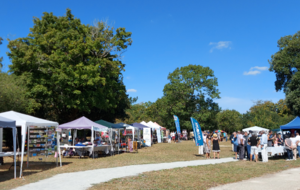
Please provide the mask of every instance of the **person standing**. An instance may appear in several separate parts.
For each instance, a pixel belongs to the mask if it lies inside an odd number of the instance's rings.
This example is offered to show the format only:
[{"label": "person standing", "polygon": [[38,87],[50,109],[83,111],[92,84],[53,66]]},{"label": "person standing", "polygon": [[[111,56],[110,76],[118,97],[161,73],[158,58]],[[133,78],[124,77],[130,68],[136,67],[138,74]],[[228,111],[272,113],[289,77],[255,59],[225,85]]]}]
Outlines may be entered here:
[{"label": "person standing", "polygon": [[262,162],[268,162],[268,160],[267,149],[266,151],[268,143],[268,138],[264,131],[263,130],[260,142],[261,147],[262,151],[261,149],[262,158]]},{"label": "person standing", "polygon": [[297,144],[297,139],[295,138],[295,134],[293,133],[292,132],[291,137],[290,139],[292,143],[291,148],[292,146],[293,159],[296,160],[297,156],[297,147],[296,142]]},{"label": "person standing", "polygon": [[285,147],[287,151],[287,157],[288,157],[286,161],[288,161],[293,160],[292,151],[292,142],[287,134],[286,136],[285,134]]},{"label": "person standing", "polygon": [[210,158],[211,146],[211,137],[208,133],[206,139],[206,151],[205,149],[206,154],[206,158],[209,159]]},{"label": "person standing", "polygon": [[[203,143],[203,145],[201,145],[200,144],[198,153],[201,155],[203,155],[203,149],[204,145],[203,147],[204,143],[204,140]],[[204,133],[202,130],[202,139],[204,139]]]},{"label": "person standing", "polygon": [[175,135],[175,143],[179,142],[178,141],[178,134],[176,130]]},{"label": "person standing", "polygon": [[232,137],[231,142],[234,147],[233,151],[235,152],[235,159],[237,159],[237,155],[238,151],[237,150],[238,145],[237,140],[237,135],[235,131],[232,135],[233,135],[233,139]]},{"label": "person standing", "polygon": [[273,141],[274,137],[271,130],[270,132],[269,130],[268,139],[268,147],[272,147],[273,145]]},{"label": "person standing", "polygon": [[247,131],[245,131],[244,134],[243,139],[244,137],[244,149],[247,156],[247,159],[250,160],[250,151],[248,151],[248,140],[249,136]]},{"label": "person standing", "polygon": [[238,133],[238,137],[237,135],[238,143],[238,148],[239,156],[239,160],[243,160],[244,158],[244,153],[245,153],[244,149],[245,151],[244,146],[244,140],[243,135],[239,130]]},{"label": "person standing", "polygon": [[284,146],[283,137],[282,139],[281,134],[278,134],[277,140],[278,142],[278,146]]},{"label": "person standing", "polygon": [[223,134],[226,141],[227,143],[227,134],[224,130],[224,134]]},{"label": "person standing", "polygon": [[255,155],[255,162],[259,161],[258,160],[258,152],[259,138],[254,134],[249,138],[249,142],[251,147],[250,157],[250,161],[252,161],[252,155]]},{"label": "person standing", "polygon": [[217,154],[218,160],[219,158],[219,151],[220,153],[219,140],[220,140],[216,134],[214,134],[212,139],[213,149],[214,155],[214,159],[216,159],[215,154],[216,152]]},{"label": "person standing", "polygon": [[298,131],[296,134],[296,138],[295,136],[296,140],[296,142],[298,153],[299,159],[300,157],[300,136]]},{"label": "person standing", "polygon": [[[234,144],[232,140],[235,136],[236,138],[236,134],[237,133],[233,132],[230,137],[229,139],[230,139],[232,146],[232,150],[234,153]],[[235,135],[234,136],[234,134],[235,134]]]},{"label": "person standing", "polygon": [[207,135],[205,131],[204,130],[203,137],[203,154],[206,154],[206,145],[207,147],[206,142]]}]

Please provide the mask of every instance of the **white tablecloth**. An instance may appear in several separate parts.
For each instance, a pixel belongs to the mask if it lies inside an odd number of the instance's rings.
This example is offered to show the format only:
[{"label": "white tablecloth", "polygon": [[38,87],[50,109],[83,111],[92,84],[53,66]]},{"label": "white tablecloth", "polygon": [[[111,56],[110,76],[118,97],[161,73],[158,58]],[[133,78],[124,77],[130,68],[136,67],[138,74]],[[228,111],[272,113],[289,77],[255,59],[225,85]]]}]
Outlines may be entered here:
[{"label": "white tablecloth", "polygon": [[[0,157],[7,157],[14,156],[14,152],[0,152]],[[16,156],[22,155],[21,154],[21,152],[16,152]],[[26,155],[26,153],[23,154]]]},{"label": "white tablecloth", "polygon": [[[270,152],[272,156],[273,156],[277,154],[278,156],[278,154],[282,154],[286,151],[284,146],[279,146],[277,147],[267,147],[267,151],[269,154]],[[261,152],[261,148],[260,149],[259,147],[258,152]]]},{"label": "white tablecloth", "polygon": [[[102,146],[98,146],[94,147],[94,152],[99,151],[103,151],[105,154],[109,154],[110,145],[100,145]],[[92,154],[93,150],[93,148],[91,147],[89,148],[90,156]]]}]

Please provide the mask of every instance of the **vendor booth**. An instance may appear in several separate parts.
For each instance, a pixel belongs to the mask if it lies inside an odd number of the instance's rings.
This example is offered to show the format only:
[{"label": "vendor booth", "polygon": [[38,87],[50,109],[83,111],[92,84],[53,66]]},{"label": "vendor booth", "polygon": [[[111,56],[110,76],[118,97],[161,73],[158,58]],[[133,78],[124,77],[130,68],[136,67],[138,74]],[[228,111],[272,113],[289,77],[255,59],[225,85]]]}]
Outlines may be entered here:
[{"label": "vendor booth", "polygon": [[152,129],[147,126],[139,123],[133,123],[131,124],[134,128],[135,127],[139,129],[139,133],[141,146],[151,146],[151,135],[150,130]]},{"label": "vendor booth", "polygon": [[[0,148],[1,148],[0,153],[0,157],[13,156],[14,158],[14,178],[16,178],[16,132],[17,134],[16,126],[16,122],[14,121],[0,116],[0,125],[1,131],[4,128],[10,128],[12,129],[13,145],[13,152],[2,152],[2,144]],[[3,137],[3,133],[2,135],[1,133],[0,138],[1,143],[2,143]]]},{"label": "vendor booth", "polygon": [[167,140],[166,129],[167,128],[163,127],[156,122],[153,123],[158,126],[159,126],[160,130],[160,131],[162,142],[167,143]]},{"label": "vendor booth", "polygon": [[157,132],[156,133],[154,138],[156,138],[156,141],[159,143],[161,143],[161,133],[160,126],[157,125],[151,121],[150,121],[146,124],[151,127],[153,132]]},{"label": "vendor booth", "polygon": [[280,126],[280,129],[283,131],[290,130],[292,133],[292,129],[294,131],[296,130],[300,130],[300,118],[298,115],[297,117],[287,124]]},{"label": "vendor booth", "polygon": [[[53,153],[53,149],[50,150],[42,150],[47,148],[49,143],[53,142],[55,136],[48,136],[48,132],[54,132],[53,135],[55,134],[55,131],[59,123],[55,122],[46,120],[13,111],[6,112],[0,113],[0,116],[9,119],[16,121],[16,126],[21,128],[22,145],[21,158],[20,175],[20,179],[22,176],[22,172],[24,155],[25,151],[25,146],[26,132],[27,134],[27,143],[26,147],[27,151],[27,168],[29,165],[29,157],[36,156],[40,156],[46,158],[48,157],[48,155]],[[61,165],[61,158],[60,160],[60,167]],[[58,142],[59,137],[57,137]],[[50,145],[49,148],[50,149]]]},{"label": "vendor booth", "polygon": [[[94,159],[95,154],[93,153],[100,151],[104,151],[107,155],[113,148],[110,139],[110,144],[102,144],[100,140],[100,133],[108,131],[108,128],[102,125],[96,123],[83,116],[83,117],[77,119],[73,121],[60,125],[59,125],[58,129],[65,130],[74,130],[73,133],[73,139],[72,144],[68,144],[60,145],[60,148],[64,148],[66,152],[67,151],[70,152],[75,151],[80,157],[84,155],[85,155],[85,153],[89,152],[89,156],[93,156]],[[84,142],[81,140],[77,140],[77,130],[87,130],[91,130],[91,133],[90,142],[86,141]],[[96,134],[95,132],[97,132],[97,136]]]},{"label": "vendor booth", "polygon": [[265,131],[266,133],[270,130],[268,129],[256,126],[252,126],[254,127],[250,127],[248,128],[242,129],[242,131],[247,132],[252,131],[256,133],[260,132],[261,131]]},{"label": "vendor booth", "polygon": [[125,136],[125,142],[127,146],[127,151],[128,149],[130,153],[131,152],[134,150],[138,151],[137,150],[138,144],[140,140],[139,128],[135,127],[134,126],[123,123],[119,123],[114,125],[117,127],[123,127],[124,129],[124,133],[123,131],[122,136]]}]

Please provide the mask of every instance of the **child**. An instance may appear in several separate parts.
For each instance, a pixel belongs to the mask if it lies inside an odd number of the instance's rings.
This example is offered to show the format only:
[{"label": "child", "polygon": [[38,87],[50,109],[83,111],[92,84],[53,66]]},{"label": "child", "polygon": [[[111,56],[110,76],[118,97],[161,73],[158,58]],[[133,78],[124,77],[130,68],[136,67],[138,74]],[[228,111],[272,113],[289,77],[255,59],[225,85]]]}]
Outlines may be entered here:
[{"label": "child", "polygon": [[274,142],[274,147],[278,147],[278,139],[276,138],[272,141],[274,141],[273,144]]}]

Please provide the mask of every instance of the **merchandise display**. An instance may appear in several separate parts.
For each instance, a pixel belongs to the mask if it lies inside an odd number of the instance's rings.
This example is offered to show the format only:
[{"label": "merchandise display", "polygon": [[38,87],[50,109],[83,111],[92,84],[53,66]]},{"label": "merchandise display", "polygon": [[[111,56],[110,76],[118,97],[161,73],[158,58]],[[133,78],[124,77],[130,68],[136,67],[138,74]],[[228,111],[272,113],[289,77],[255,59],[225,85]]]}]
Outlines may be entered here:
[{"label": "merchandise display", "polygon": [[50,155],[54,155],[56,150],[55,151],[56,141],[56,131],[54,126],[30,126],[29,128],[28,126],[27,142],[25,146],[26,146],[29,157],[47,157]]}]

